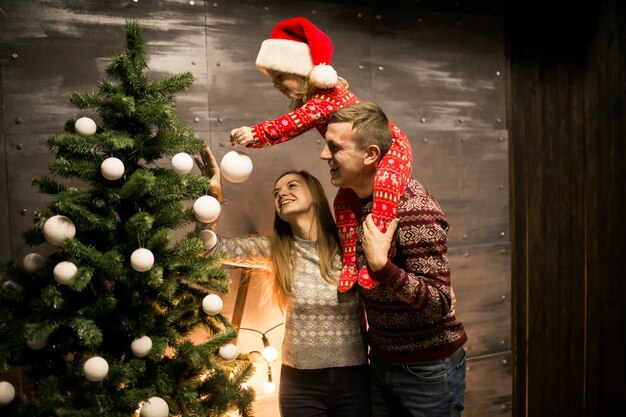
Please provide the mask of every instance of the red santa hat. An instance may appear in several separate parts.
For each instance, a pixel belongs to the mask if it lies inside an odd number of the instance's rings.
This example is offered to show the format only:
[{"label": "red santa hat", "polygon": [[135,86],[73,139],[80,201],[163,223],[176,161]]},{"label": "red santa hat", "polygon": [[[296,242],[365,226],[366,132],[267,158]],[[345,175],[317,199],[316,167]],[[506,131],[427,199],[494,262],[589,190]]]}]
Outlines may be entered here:
[{"label": "red santa hat", "polygon": [[274,28],[269,39],[263,41],[255,64],[262,72],[267,73],[267,69],[304,76],[314,85],[321,88],[329,88],[335,85],[337,81],[337,73],[331,65],[332,51],[332,42],[330,38],[304,17],[296,17],[279,22]]}]

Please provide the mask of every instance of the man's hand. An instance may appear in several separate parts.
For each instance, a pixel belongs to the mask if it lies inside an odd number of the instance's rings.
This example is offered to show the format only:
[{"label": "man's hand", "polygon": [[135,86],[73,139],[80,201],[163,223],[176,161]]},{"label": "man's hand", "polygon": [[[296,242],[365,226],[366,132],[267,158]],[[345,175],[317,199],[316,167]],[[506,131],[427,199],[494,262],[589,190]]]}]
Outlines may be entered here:
[{"label": "man's hand", "polygon": [[242,126],[242,127],[234,129],[230,132],[230,139],[231,145],[235,146],[239,144],[240,145],[246,145],[254,142],[254,138],[252,134],[252,129],[247,126]]},{"label": "man's hand", "polygon": [[223,198],[221,176],[221,172],[218,164],[209,147],[206,147],[204,151],[201,155],[201,157],[194,155],[194,159],[202,174],[204,176],[211,178],[207,193],[217,199],[221,205]]},{"label": "man's hand", "polygon": [[370,213],[363,223],[363,239],[362,243],[365,255],[369,266],[372,271],[376,272],[383,268],[387,263],[388,255],[393,237],[398,225],[399,220],[395,219],[389,223],[386,232],[382,233],[375,224]]}]

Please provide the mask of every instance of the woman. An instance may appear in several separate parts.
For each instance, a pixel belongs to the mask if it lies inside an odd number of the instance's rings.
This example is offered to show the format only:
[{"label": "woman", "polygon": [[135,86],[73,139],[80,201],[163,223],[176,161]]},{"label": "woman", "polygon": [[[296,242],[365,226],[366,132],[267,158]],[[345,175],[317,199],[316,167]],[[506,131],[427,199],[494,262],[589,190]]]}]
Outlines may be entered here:
[{"label": "woman", "polygon": [[[247,260],[253,265],[258,265],[259,258],[266,259],[272,272],[271,293],[274,299],[285,311],[285,329],[281,355],[282,364],[279,392],[279,406],[282,417],[332,416],[361,417],[370,415],[369,385],[363,315],[357,292],[341,293],[337,291],[337,280],[341,271],[341,254],[336,226],[326,197],[320,182],[306,171],[290,171],[278,177],[273,190],[275,214],[272,237],[219,238],[213,252],[225,251],[230,257],[229,261],[244,266]],[[208,147],[200,159],[195,159],[204,175],[212,177],[209,193],[221,200],[221,189],[219,167]]]}]

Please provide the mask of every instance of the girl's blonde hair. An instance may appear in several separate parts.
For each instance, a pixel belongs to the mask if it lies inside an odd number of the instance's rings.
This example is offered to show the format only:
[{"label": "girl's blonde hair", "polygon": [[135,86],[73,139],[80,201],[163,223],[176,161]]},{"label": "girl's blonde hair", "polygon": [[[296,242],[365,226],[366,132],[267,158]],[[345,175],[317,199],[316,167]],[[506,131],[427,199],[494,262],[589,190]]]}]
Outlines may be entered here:
[{"label": "girl's blonde hair", "polygon": [[[320,88],[316,86],[309,82],[308,77],[297,75],[300,79],[299,88],[294,91],[296,97],[291,101],[290,110],[294,110],[300,107],[311,99],[315,92]],[[342,77],[338,76],[338,83],[344,87],[344,88],[349,89],[349,84],[347,80]]]},{"label": "girl's blonde hair", "polygon": [[[329,283],[337,283],[337,277],[333,272],[333,263],[340,254],[339,238],[335,222],[327,199],[322,186],[319,180],[306,171],[288,171],[277,178],[276,182],[286,175],[293,174],[299,175],[307,186],[312,196],[317,234],[317,251],[320,261],[320,269],[322,278]],[[295,245],[295,238],[289,223],[281,219],[275,211],[273,233],[270,238],[272,277],[271,284],[269,289],[272,297],[282,309],[289,304],[293,293],[294,273],[294,262],[297,255]]]}]

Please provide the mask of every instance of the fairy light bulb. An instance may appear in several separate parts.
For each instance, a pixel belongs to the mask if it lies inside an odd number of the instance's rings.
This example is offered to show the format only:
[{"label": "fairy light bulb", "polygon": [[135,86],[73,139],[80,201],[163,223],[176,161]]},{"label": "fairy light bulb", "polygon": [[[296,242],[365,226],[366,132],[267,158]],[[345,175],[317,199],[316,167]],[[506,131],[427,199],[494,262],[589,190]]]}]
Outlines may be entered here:
[{"label": "fairy light bulb", "polygon": [[262,337],[262,341],[264,345],[264,348],[261,354],[265,359],[267,361],[270,363],[277,359],[278,355],[278,351],[272,346],[271,346],[267,337],[263,333]]},{"label": "fairy light bulb", "polygon": [[271,394],[275,392],[276,388],[276,386],[272,378],[271,369],[268,368],[268,376],[266,381],[263,386],[263,391],[267,394]]}]

